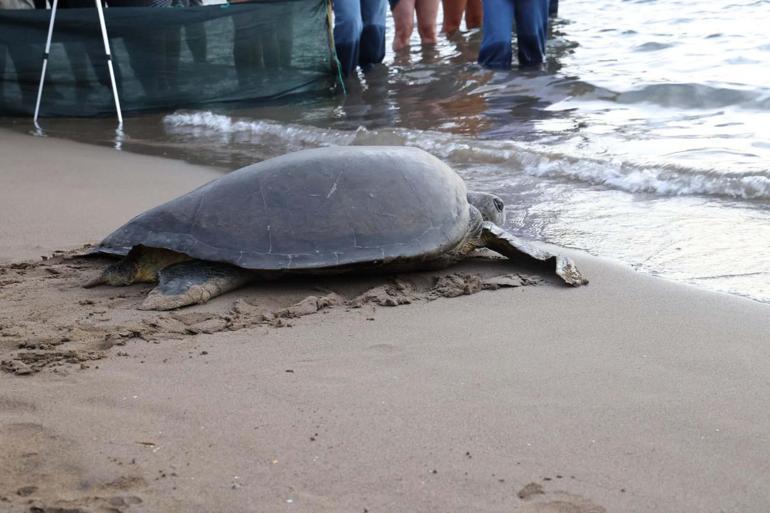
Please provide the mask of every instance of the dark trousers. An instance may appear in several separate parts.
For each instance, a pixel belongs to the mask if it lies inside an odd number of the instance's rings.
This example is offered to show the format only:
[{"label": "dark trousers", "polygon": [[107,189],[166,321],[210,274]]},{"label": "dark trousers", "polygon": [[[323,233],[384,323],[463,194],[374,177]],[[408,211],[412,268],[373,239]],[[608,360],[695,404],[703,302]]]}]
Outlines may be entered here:
[{"label": "dark trousers", "polygon": [[342,74],[346,77],[355,70],[356,66],[364,67],[383,61],[385,53],[385,24],[387,12],[387,4],[385,0],[335,0],[333,8],[335,16],[334,39]]},{"label": "dark trousers", "polygon": [[514,23],[516,28],[518,47],[518,59],[520,67],[534,67],[544,63],[548,25],[549,0],[483,0],[484,15],[483,20],[483,38],[477,62],[486,67],[496,69],[510,69],[512,62],[512,53],[511,42]]},{"label": "dark trousers", "polygon": [[15,69],[15,73],[16,81],[21,92],[21,99],[23,106],[31,108],[34,106],[40,76],[41,66],[41,56],[43,49],[43,45],[26,44],[25,43],[6,46],[0,44],[0,88],[3,84],[2,78],[6,70],[6,50]]},{"label": "dark trousers", "polygon": [[[83,9],[90,9],[88,15],[83,17],[80,28],[82,41],[67,41],[64,46],[73,76],[77,94],[79,98],[85,98],[92,89],[93,85],[89,76],[89,67],[93,72],[96,78],[102,86],[111,87],[106,54],[102,38],[101,30],[94,0],[59,0],[58,4],[59,8],[66,9],[78,8]],[[120,69],[115,66],[116,82],[120,80]]]}]

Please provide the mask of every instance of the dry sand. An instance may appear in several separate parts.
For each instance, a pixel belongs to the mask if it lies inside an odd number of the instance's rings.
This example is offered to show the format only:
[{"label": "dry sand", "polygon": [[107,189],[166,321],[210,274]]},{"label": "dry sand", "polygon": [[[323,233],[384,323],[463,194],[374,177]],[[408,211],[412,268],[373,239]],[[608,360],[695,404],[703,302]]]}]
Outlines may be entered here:
[{"label": "dry sand", "polygon": [[0,132],[0,439],[0,511],[58,513],[105,512],[520,512],[524,513],[709,512],[767,513],[770,509],[770,306],[708,292],[633,273],[626,267],[580,254],[574,255],[592,285],[579,289],[565,288],[536,269],[516,268],[498,259],[479,258],[441,273],[276,282],[225,295],[206,305],[170,313],[141,312],[135,309],[148,287],[82,289],[79,285],[104,265],[104,260],[77,258],[66,252],[97,240],[137,212],[219,175],[215,170],[71,143]]}]

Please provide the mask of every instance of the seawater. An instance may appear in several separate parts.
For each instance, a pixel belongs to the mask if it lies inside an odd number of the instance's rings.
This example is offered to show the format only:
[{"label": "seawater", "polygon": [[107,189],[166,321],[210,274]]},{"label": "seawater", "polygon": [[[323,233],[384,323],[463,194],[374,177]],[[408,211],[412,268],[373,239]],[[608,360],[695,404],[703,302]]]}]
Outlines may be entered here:
[{"label": "seawater", "polygon": [[714,2],[710,0],[561,0],[559,17],[552,23],[546,70],[491,72],[474,64],[481,37],[479,30],[441,38],[435,47],[421,48],[416,35],[410,51],[387,55],[385,63],[349,81],[347,96],[284,99],[267,106],[189,111],[129,118],[122,133],[116,138],[108,120],[48,120],[45,128],[50,134],[121,146],[125,150],[163,154],[231,169],[298,149],[330,145],[387,144],[418,146],[449,162],[474,189],[497,192],[508,204],[507,228],[517,234],[623,261],[641,271],[770,303],[770,43],[765,34],[770,22],[770,4],[766,1]]}]

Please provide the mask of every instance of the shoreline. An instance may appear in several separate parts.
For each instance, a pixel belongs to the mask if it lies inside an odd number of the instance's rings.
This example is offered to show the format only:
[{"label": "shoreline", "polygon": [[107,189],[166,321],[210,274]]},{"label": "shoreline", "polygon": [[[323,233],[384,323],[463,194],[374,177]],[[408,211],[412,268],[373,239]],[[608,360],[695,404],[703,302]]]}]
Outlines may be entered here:
[{"label": "shoreline", "polygon": [[[770,236],[761,206],[755,219],[739,208],[724,204],[708,206],[715,198],[692,196],[661,196],[659,205],[648,204],[643,194],[624,208],[623,201],[609,208],[612,214],[603,224],[602,206],[593,207],[593,215],[581,205],[580,196],[590,199],[579,184],[556,185],[546,180],[545,188],[564,191],[540,202],[529,196],[534,190],[525,189],[523,203],[517,206],[517,196],[500,189],[500,195],[510,204],[509,216],[532,211],[516,223],[527,233],[546,233],[552,244],[592,253],[599,257],[622,262],[652,276],[770,304],[769,275],[761,241]],[[153,145],[152,138],[143,140],[130,137],[122,143],[123,153],[162,158],[164,168],[180,167],[170,163],[184,162],[191,165],[188,169],[207,169],[222,173],[260,159],[276,156],[276,150],[258,146],[253,157],[251,148],[228,137],[227,149],[236,146],[237,150],[220,150],[222,142],[216,135],[209,141],[204,138],[181,136],[185,144],[170,143],[161,132],[157,119],[148,123],[160,132],[154,134],[164,141]],[[322,136],[323,130],[297,126],[300,132],[306,129],[310,132],[298,137],[312,142]],[[60,139],[92,147],[111,148],[104,140],[85,143],[74,139]],[[392,143],[391,139],[375,136],[357,143]],[[352,140],[335,136],[325,142],[333,144],[350,144]],[[611,187],[603,193],[603,198],[619,196]],[[87,201],[102,197],[102,192],[82,197]],[[545,226],[538,226],[542,215],[549,216]],[[49,140],[62,136],[62,132],[55,130]],[[611,226],[627,226],[613,234]],[[131,188],[142,193],[140,185],[133,183]],[[110,231],[114,227],[106,227],[97,238]],[[121,175],[132,176],[129,166]],[[541,205],[546,205],[553,212],[541,211]],[[626,219],[637,219],[631,226],[626,225]],[[566,194],[560,208],[559,194]],[[127,209],[125,220],[134,213]],[[145,208],[154,205],[150,202],[143,204]],[[625,209],[628,216],[618,215]],[[266,132],[275,131],[278,126],[274,126]],[[620,192],[621,197],[632,193]]]},{"label": "shoreline", "polygon": [[[178,161],[152,157],[50,137],[36,137],[0,129],[0,151],[3,157],[0,179],[0,191],[5,191],[0,202],[0,238],[3,242],[0,263],[21,260],[37,259],[56,250],[71,250],[90,242],[97,242],[121,224],[140,212],[221,175],[221,171]],[[152,168],[162,166],[163,173],[153,173]]]},{"label": "shoreline", "polygon": [[[156,336],[127,336],[111,346],[108,327],[143,322],[134,308],[147,288],[82,290],[79,279],[94,268],[66,261],[40,261],[40,256],[94,242],[138,212],[222,174],[214,169],[52,139],[39,139],[0,131],[0,181],[0,267],[6,270],[0,288],[0,357],[20,352],[19,342],[39,342],[53,329],[78,328],[78,337],[46,351],[63,351],[75,345],[101,353],[98,359],[43,368],[31,376],[0,372],[0,507],[13,513],[61,506],[82,512],[107,511],[397,511],[582,512],[763,512],[770,500],[767,457],[770,393],[765,379],[770,373],[770,305],[639,274],[620,264],[568,250],[591,281],[589,286],[570,290],[532,269],[506,269],[537,278],[533,283],[449,298],[415,295],[411,303],[396,307],[342,304],[289,318],[283,327],[260,322],[234,327],[208,322],[229,316],[239,300],[277,312],[326,289],[350,298],[382,283],[339,278],[324,283],[296,281],[231,293],[204,305],[182,311],[193,327],[208,321],[207,329],[174,330],[171,316],[155,313]],[[38,266],[15,269],[7,263],[38,259]],[[472,261],[450,272],[481,273]]]}]

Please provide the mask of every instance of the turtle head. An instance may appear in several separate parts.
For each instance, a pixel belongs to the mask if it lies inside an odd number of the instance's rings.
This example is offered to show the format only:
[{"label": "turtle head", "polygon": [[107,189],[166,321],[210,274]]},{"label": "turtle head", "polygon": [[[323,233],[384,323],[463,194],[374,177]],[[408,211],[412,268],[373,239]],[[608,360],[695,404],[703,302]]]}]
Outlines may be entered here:
[{"label": "turtle head", "polygon": [[104,284],[114,286],[125,286],[134,283],[137,273],[137,268],[136,261],[130,258],[126,257],[110,265],[97,277],[89,281],[82,287],[89,288]]},{"label": "turtle head", "polygon": [[499,226],[503,226],[505,219],[504,204],[501,198],[493,194],[480,192],[468,192],[467,196],[468,202],[476,208],[481,214],[484,221],[489,221]]}]

